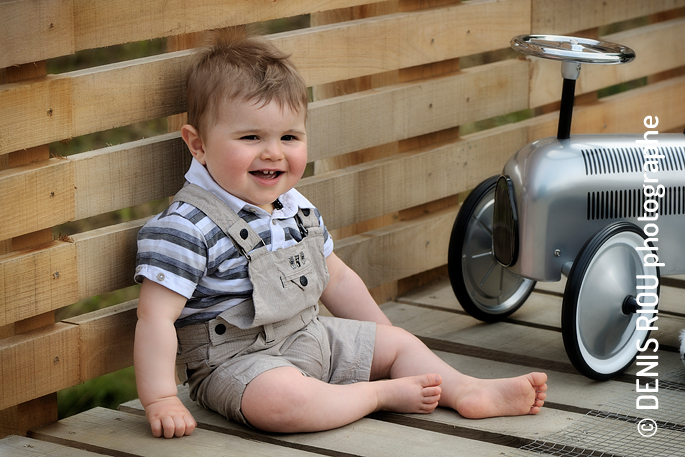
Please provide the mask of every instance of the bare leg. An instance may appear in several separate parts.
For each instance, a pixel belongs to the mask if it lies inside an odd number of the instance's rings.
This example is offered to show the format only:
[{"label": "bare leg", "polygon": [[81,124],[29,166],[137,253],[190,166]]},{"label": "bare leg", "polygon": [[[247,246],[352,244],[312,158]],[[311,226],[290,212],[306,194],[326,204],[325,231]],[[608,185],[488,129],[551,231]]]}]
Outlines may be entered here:
[{"label": "bare leg", "polygon": [[411,413],[431,412],[437,406],[440,393],[439,378],[433,375],[414,376],[396,380],[389,380],[342,385],[333,385],[303,376],[296,368],[283,367],[270,370],[256,377],[246,388],[241,403],[241,411],[251,425],[265,431],[290,433],[326,430],[336,428],[353,422],[375,411],[382,410]]},{"label": "bare leg", "polygon": [[499,416],[508,416],[528,414],[537,414],[544,403],[547,377],[544,373],[530,373],[524,376],[503,379],[483,380],[464,375],[443,361],[414,336],[400,328],[378,325],[372,370],[371,379],[396,378],[426,373],[435,373],[442,377],[440,406],[453,408],[463,416],[469,418],[481,418]]},{"label": "bare leg", "polygon": [[295,368],[275,368],[256,377],[246,388],[241,405],[242,413],[251,425],[262,430],[288,433],[327,430],[351,423],[375,411],[384,410],[405,413],[429,413],[438,405],[453,408],[466,418],[536,414],[544,403],[547,377],[544,373],[533,373],[515,378],[488,380],[480,380],[462,374],[443,361],[414,336],[398,327],[378,325],[371,371],[371,382],[342,385],[332,385],[304,376]]}]

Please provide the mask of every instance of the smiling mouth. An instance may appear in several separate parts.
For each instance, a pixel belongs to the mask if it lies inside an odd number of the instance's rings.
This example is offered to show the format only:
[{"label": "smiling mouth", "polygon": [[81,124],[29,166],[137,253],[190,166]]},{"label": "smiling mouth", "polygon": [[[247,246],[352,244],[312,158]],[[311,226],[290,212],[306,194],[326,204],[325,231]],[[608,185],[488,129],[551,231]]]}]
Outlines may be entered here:
[{"label": "smiling mouth", "polygon": [[271,170],[267,171],[257,170],[258,171],[253,171],[249,173],[261,179],[274,179],[281,175],[284,172]]}]

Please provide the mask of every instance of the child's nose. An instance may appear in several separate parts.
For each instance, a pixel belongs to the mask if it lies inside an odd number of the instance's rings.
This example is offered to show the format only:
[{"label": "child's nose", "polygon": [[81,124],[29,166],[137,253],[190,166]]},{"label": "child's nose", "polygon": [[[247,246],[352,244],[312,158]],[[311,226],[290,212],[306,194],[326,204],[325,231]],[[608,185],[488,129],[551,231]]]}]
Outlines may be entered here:
[{"label": "child's nose", "polygon": [[264,160],[278,160],[283,159],[284,155],[279,141],[267,141],[260,157]]}]

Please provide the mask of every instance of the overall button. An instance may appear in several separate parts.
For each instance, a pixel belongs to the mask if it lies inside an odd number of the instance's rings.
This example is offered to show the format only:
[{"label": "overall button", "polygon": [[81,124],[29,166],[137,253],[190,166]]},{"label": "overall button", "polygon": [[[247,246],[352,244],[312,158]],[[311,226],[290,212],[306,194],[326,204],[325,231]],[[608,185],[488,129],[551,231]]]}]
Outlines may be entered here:
[{"label": "overall button", "polygon": [[299,280],[301,285],[303,286],[307,286],[308,282],[308,278],[307,280],[306,276],[301,276]]},{"label": "overall button", "polygon": [[223,335],[226,331],[226,326],[223,324],[218,324],[215,328],[215,330],[216,334],[221,335]]},{"label": "overall button", "polygon": [[244,228],[244,229],[241,230],[239,234],[242,239],[245,240],[248,238],[249,234],[248,235],[248,230]]}]

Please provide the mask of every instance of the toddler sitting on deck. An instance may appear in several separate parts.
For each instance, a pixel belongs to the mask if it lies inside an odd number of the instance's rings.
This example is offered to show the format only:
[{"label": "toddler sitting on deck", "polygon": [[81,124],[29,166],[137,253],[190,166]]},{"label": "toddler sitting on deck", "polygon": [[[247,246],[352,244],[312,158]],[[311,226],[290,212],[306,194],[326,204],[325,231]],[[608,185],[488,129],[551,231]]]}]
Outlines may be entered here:
[{"label": "toddler sitting on deck", "polygon": [[[264,39],[217,34],[216,44],[197,54],[187,75],[188,122],[180,132],[193,157],[184,188],[177,194],[169,208],[146,223],[139,233],[136,280],[142,284],[138,309],[134,356],[138,392],[155,437],[190,435],[197,424],[177,396],[175,366],[182,381],[189,383],[190,397],[204,407],[245,424],[265,431],[288,432],[317,431],[339,427],[379,410],[410,413],[429,413],[438,406],[450,407],[466,418],[538,414],[546,396],[546,374],[536,373],[509,379],[481,380],[461,374],[430,351],[418,338],[392,325],[369,294],[361,279],[333,253],[333,243],[317,209],[294,188],[304,172],[307,161],[306,117],[308,98],[306,86],[288,58]],[[319,299],[335,317],[318,316]]]}]

